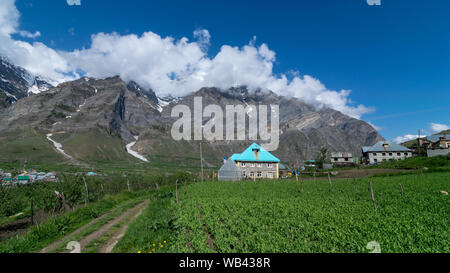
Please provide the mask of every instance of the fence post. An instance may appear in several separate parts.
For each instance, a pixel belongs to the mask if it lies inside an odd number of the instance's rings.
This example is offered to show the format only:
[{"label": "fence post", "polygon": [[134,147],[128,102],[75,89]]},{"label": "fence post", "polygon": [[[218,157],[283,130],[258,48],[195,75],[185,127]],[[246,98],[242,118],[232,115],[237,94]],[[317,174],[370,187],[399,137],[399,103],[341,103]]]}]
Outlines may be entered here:
[{"label": "fence post", "polygon": [[404,191],[402,185],[403,184],[399,184],[401,191],[401,195],[403,199],[404,196]]},{"label": "fence post", "polygon": [[301,175],[299,179],[300,179],[300,190],[303,194],[303,182],[301,178]]},{"label": "fence post", "polygon": [[84,186],[85,184],[86,196],[85,204],[87,207],[87,203],[89,202],[89,193],[87,183],[85,178],[83,175]]},{"label": "fence post", "polygon": [[376,211],[377,207],[376,202],[374,196],[372,185],[372,181],[371,179],[369,183],[370,189],[370,193],[374,208]]},{"label": "fence post", "polygon": [[178,203],[178,180],[176,180],[176,203]]},{"label": "fence post", "polygon": [[328,178],[330,186],[330,191],[332,187],[332,182],[330,176],[330,172],[326,173],[328,174]]},{"label": "fence post", "polygon": [[30,218],[31,222],[31,225],[34,225],[34,209],[33,204],[33,200],[31,197],[30,202],[30,210],[31,214],[30,212],[31,216]]},{"label": "fence post", "polygon": [[129,178],[128,180],[127,178],[127,185],[128,191],[131,191],[130,188]]}]

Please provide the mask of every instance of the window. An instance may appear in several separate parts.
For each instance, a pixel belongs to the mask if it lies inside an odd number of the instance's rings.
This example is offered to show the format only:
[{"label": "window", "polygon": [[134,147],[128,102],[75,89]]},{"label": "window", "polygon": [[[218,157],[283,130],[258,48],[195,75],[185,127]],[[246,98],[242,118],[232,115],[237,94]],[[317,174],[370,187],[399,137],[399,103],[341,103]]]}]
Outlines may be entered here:
[{"label": "window", "polygon": [[387,153],[382,153],[382,156],[385,156],[386,154]]},{"label": "window", "polygon": [[338,161],[338,158],[334,158],[334,161]]},{"label": "window", "polygon": [[243,177],[247,176],[246,175],[246,172],[244,170],[242,173]]},{"label": "window", "polygon": [[249,163],[249,167],[254,167],[254,163]]},{"label": "window", "polygon": [[397,156],[401,156],[401,153],[397,153]]},{"label": "window", "polygon": [[262,177],[262,172],[260,171],[257,172],[257,177]]},{"label": "window", "polygon": [[377,156],[377,154],[375,153],[373,153],[373,156]]},{"label": "window", "polygon": [[250,177],[253,177],[254,176],[254,172],[250,172]]},{"label": "window", "polygon": [[268,163],[267,166],[268,168],[272,168],[273,166],[273,164],[272,163]]},{"label": "window", "polygon": [[349,161],[349,158],[345,158],[345,161]]},{"label": "window", "polygon": [[389,152],[389,156],[392,156],[394,154],[390,153]]},{"label": "window", "polygon": [[260,163],[256,163],[256,167],[261,168],[262,166],[262,164]]},{"label": "window", "polygon": [[268,179],[269,178],[273,178],[273,174],[274,173],[270,172],[268,173],[267,174]]},{"label": "window", "polygon": [[245,167],[247,165],[245,164],[247,163],[243,162],[241,164],[242,167]]},{"label": "window", "polygon": [[374,163],[377,163],[379,161],[376,159],[374,159]]},{"label": "window", "polygon": [[409,155],[407,154],[409,153],[404,153],[405,156]]}]

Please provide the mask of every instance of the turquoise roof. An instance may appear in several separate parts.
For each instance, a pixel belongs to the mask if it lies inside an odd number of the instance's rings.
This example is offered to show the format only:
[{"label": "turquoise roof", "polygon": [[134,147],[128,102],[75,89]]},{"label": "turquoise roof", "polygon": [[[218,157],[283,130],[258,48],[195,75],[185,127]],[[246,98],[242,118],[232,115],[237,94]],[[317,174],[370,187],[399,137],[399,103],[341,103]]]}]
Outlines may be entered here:
[{"label": "turquoise roof", "polygon": [[280,162],[280,160],[267,151],[259,145],[255,143],[252,143],[243,153],[239,154],[233,154],[230,158],[235,161],[262,162]]},{"label": "turquoise roof", "polygon": [[234,161],[242,154],[235,153],[237,154],[233,154],[230,158],[231,159]]}]

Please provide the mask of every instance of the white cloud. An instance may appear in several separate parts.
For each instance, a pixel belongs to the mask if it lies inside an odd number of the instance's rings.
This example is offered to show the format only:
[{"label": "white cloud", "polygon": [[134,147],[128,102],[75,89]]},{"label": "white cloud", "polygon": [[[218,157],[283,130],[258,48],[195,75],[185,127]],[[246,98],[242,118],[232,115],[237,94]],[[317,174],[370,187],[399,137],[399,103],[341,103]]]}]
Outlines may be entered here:
[{"label": "white cloud", "polygon": [[0,2],[0,36],[8,36],[11,34],[15,33],[18,26],[18,22],[20,15],[14,4],[15,0],[3,0],[1,1]]},{"label": "white cloud", "polygon": [[81,5],[81,0],[67,0],[67,4],[71,6],[75,5],[79,5],[77,6]]},{"label": "white cloud", "polygon": [[372,126],[375,130],[379,131],[383,129],[383,128],[374,124],[369,121],[367,121],[368,124]]},{"label": "white cloud", "polygon": [[[410,134],[405,134],[407,135],[397,137],[392,141],[396,143],[401,143],[411,140],[417,139],[420,136],[416,135]],[[422,137],[420,138],[427,136],[425,135],[421,135],[420,137]]]},{"label": "white cloud", "polygon": [[445,130],[449,130],[450,128],[450,126],[444,124],[432,123],[431,123],[430,127],[433,132],[440,132]]},{"label": "white cloud", "polygon": [[210,39],[211,37],[209,31],[205,29],[198,29],[193,32],[193,34],[195,39],[197,39],[200,46],[203,50],[207,50],[207,49],[210,44]]},{"label": "white cloud", "polygon": [[316,78],[308,75],[301,75],[296,71],[289,71],[289,80],[287,74],[275,74],[272,69],[276,61],[276,54],[265,43],[257,45],[254,37],[249,44],[242,47],[223,45],[217,55],[210,57],[207,52],[211,36],[207,30],[201,29],[194,31],[194,41],[184,37],[178,40],[171,37],[162,37],[150,31],[139,35],[120,35],[116,33],[100,33],[92,35],[92,42],[90,47],[69,52],[57,51],[39,42],[29,43],[12,39],[10,35],[17,32],[19,14],[12,0],[5,0],[0,5],[0,15],[9,15],[6,19],[0,16],[0,54],[6,55],[18,65],[25,67],[33,73],[53,79],[57,82],[73,79],[78,76],[76,72],[80,70],[93,77],[103,77],[119,75],[125,80],[133,80],[145,87],[151,87],[158,94],[171,94],[175,96],[182,96],[206,86],[214,86],[225,89],[234,86],[245,85],[251,89],[261,88],[271,90],[278,94],[299,98],[318,107],[327,106],[357,118],[373,109],[360,105],[355,105],[350,99],[350,90],[330,90]]},{"label": "white cloud", "polygon": [[24,30],[17,32],[23,37],[30,38],[34,39],[41,36],[41,35],[40,31],[36,31],[35,33],[32,33],[28,31],[22,31]]}]

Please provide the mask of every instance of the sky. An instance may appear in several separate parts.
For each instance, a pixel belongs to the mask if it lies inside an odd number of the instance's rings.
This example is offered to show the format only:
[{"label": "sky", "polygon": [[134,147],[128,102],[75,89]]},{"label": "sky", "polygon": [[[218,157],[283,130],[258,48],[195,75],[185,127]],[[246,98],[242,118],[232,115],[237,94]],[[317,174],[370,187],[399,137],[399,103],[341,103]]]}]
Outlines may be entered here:
[{"label": "sky", "polygon": [[126,80],[133,80],[161,95],[169,94],[181,96],[205,86],[229,87],[239,85],[273,90],[277,94],[296,97],[320,107],[327,106],[368,122],[388,140],[402,141],[415,138],[420,128],[422,136],[431,134],[450,127],[450,24],[450,1],[370,0],[374,5],[369,5],[367,0],[279,0],[275,1],[255,0],[169,0],[163,1],[111,0],[0,0],[0,54],[5,55],[17,64],[56,83],[84,76],[101,77],[119,75]]}]

